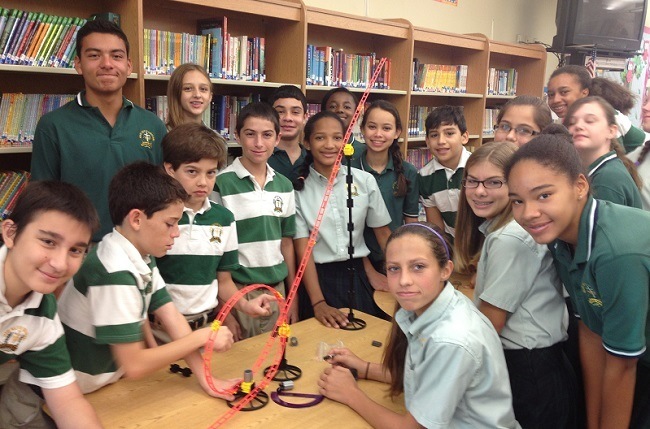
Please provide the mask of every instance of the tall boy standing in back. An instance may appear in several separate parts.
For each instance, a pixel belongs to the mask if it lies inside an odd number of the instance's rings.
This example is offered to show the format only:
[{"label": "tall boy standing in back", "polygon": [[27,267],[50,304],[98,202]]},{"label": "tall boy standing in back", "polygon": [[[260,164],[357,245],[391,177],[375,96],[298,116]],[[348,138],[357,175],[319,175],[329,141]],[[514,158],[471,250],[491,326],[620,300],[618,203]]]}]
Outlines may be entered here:
[{"label": "tall boy standing in back", "polygon": [[31,168],[33,180],[60,180],[77,185],[89,196],[99,214],[101,227],[93,236],[93,241],[97,242],[112,229],[108,206],[108,189],[111,178],[123,166],[137,160],[146,160],[155,164],[162,164],[161,141],[166,132],[165,126],[154,114],[139,107],[122,95],[123,88],[132,70],[127,37],[121,29],[111,22],[103,20],[88,21],[79,31],[77,35],[75,66],[77,73],[83,76],[85,89],[79,93],[74,100],[42,117],[35,130]]},{"label": "tall boy standing in back", "polygon": [[[266,284],[275,288],[283,295],[293,282],[295,275],[295,257],[293,243],[295,232],[295,199],[292,184],[287,178],[276,172],[266,163],[279,141],[279,121],[277,112],[266,103],[251,103],[244,107],[238,117],[236,127],[236,137],[241,146],[243,154],[217,176],[215,188],[215,200],[232,211],[235,216],[239,245],[239,256],[240,268],[230,273],[239,288],[252,284]],[[254,319],[241,312],[236,312],[245,338],[272,330],[279,315],[278,303],[272,303],[273,315]],[[297,321],[297,302],[288,313],[288,322]],[[249,301],[264,292],[257,290],[247,295]]]},{"label": "tall boy standing in back", "polygon": [[465,118],[461,107],[455,106],[441,106],[433,110],[427,117],[425,121],[426,133],[426,143],[434,158],[421,169],[418,174],[418,183],[421,200],[425,209],[427,221],[437,226],[452,237],[454,236],[456,216],[459,199],[461,183],[465,165],[471,153],[463,147],[469,139]]},{"label": "tall boy standing in back", "polygon": [[269,101],[278,114],[280,121],[280,140],[268,161],[269,165],[277,172],[283,175],[293,182],[297,179],[298,173],[306,155],[306,151],[301,142],[303,130],[307,119],[307,101],[305,96],[299,88],[293,85],[282,85],[274,92]]}]

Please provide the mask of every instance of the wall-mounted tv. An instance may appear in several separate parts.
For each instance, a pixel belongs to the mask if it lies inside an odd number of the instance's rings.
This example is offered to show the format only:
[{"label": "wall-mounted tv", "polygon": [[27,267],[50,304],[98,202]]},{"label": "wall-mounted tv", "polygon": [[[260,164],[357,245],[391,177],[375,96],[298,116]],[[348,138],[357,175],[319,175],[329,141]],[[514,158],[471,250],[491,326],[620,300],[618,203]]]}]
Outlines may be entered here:
[{"label": "wall-mounted tv", "polygon": [[639,51],[643,35],[647,4],[648,0],[558,0],[556,15],[557,34],[553,39],[553,43],[549,51],[554,52],[571,52],[596,48],[600,52],[634,52]]}]

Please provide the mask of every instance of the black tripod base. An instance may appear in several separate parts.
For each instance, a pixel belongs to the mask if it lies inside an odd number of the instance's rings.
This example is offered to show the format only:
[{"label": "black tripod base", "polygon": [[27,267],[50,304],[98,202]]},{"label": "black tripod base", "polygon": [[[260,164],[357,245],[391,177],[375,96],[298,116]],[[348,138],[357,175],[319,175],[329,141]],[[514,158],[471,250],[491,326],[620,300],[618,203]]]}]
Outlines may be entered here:
[{"label": "black tripod base", "polygon": [[366,321],[363,320],[355,317],[351,311],[348,315],[348,324],[342,327],[341,328],[341,329],[346,330],[355,331],[363,329],[366,327]]},{"label": "black tripod base", "polygon": [[[300,378],[302,374],[302,370],[298,367],[287,363],[286,359],[282,359],[277,372],[272,380],[277,381],[291,381],[296,380]],[[270,369],[270,367],[266,367],[264,370],[264,374],[266,375]]]},{"label": "black tripod base", "polygon": [[[245,406],[240,409],[240,411],[252,411],[260,409],[267,405],[269,401],[269,395],[261,389],[252,400]],[[236,392],[234,401],[227,401],[228,406],[232,408],[244,397],[247,395],[242,392]]]}]

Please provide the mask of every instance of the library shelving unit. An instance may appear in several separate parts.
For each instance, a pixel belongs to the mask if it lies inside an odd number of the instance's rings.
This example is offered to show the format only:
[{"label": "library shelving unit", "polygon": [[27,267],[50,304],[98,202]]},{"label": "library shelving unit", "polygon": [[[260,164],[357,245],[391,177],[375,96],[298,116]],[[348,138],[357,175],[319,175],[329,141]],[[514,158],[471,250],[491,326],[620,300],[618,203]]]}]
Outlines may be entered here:
[{"label": "library shelving unit", "polygon": [[[375,53],[378,58],[391,58],[390,89],[372,89],[369,101],[382,97],[396,104],[405,127],[401,138],[403,151],[423,146],[423,138],[408,136],[410,106],[434,107],[445,104],[461,105],[465,109],[472,147],[482,143],[483,109],[503,104],[509,97],[487,96],[486,86],[489,67],[514,68],[519,72],[517,94],[542,95],[546,55],[543,47],[535,45],[520,45],[491,41],[482,35],[463,35],[416,27],[405,19],[383,20],[346,14],[307,6],[300,0],[143,0],[35,0],[28,2],[21,0],[4,0],[1,7],[42,12],[53,15],[87,17],[95,13],[112,12],[120,15],[122,27],[129,39],[133,71],[124,88],[125,96],[144,107],[146,97],[165,95],[169,76],[144,75],[144,29],[153,29],[196,34],[198,19],[227,17],[229,34],[265,37],[266,82],[257,82],[213,79],[215,94],[244,96],[254,93],[266,99],[275,88],[283,84],[296,85],[305,91],[309,102],[318,104],[329,87],[306,85],[306,63],[307,45],[330,46],[348,53]],[[0,92],[60,94],[74,94],[83,88],[83,79],[70,69],[0,65]],[[413,57],[423,63],[468,65],[467,93],[426,93],[413,91]],[[0,169],[15,168],[28,169],[31,149],[27,147],[0,147]],[[360,96],[363,88],[350,89]]]},{"label": "library shelving unit", "polygon": [[[306,11],[307,35],[307,44],[319,46],[330,46],[336,49],[342,48],[345,53],[365,53],[374,52],[377,58],[385,57],[391,59],[390,72],[390,89],[373,89],[368,97],[369,102],[379,98],[386,99],[395,104],[403,119],[408,118],[408,99],[407,95],[411,84],[412,38],[412,25],[406,21],[402,20],[390,21],[350,15],[312,7],[305,7]],[[310,103],[319,103],[326,92],[333,87],[328,86],[306,85],[304,72],[303,75],[303,88]],[[359,98],[366,88],[348,88]],[[304,62],[306,62],[306,44],[301,54]],[[405,140],[406,132],[404,129],[401,137]]]},{"label": "library shelving unit", "polygon": [[[469,146],[475,146],[480,144],[483,118],[483,110],[485,106],[485,87],[487,78],[488,48],[488,41],[486,37],[481,35],[459,35],[415,26],[413,39],[414,49],[413,57],[426,64],[467,65],[467,87],[465,93],[452,93],[409,90],[410,106],[424,106],[431,108],[443,105],[451,105],[462,106],[466,119],[470,137]],[[424,145],[424,128],[421,129],[421,136],[407,136],[408,149]]]},{"label": "library shelving unit", "polygon": [[[489,40],[488,44],[489,56],[488,68],[513,68],[517,70],[518,75],[517,82],[516,95],[530,95],[542,97],[545,77],[546,59],[547,55],[544,46],[537,44],[513,44]],[[515,96],[486,95],[486,108],[497,109]],[[485,136],[486,139],[490,139],[494,136]]]}]

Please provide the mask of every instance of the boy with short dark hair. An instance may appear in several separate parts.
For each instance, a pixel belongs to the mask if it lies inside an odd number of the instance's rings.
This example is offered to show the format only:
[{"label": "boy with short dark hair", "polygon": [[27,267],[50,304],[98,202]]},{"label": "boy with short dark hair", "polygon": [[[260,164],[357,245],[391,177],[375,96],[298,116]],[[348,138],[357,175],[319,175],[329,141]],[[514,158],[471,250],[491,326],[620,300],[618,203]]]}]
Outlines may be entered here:
[{"label": "boy with short dark hair", "polygon": [[[129,378],[141,378],[183,357],[204,390],[211,396],[233,399],[229,391],[235,381],[213,380],[219,392],[212,391],[206,379],[199,348],[204,346],[211,332],[210,328],[192,331],[184,317],[175,307],[156,266],[154,258],[163,256],[171,248],[178,233],[178,223],[188,196],[183,187],[160,167],[144,162],[127,165],[112,178],[108,194],[111,218],[116,227],[90,253],[79,271],[67,285],[59,300],[59,308],[74,369],[83,392],[90,392],[116,381],[124,375]],[[154,314],[173,341],[155,348],[145,348],[143,329],[148,313]],[[214,349],[225,352],[232,344],[232,333],[222,326],[217,332]]]},{"label": "boy with short dark hair", "polygon": [[280,125],[280,140],[268,161],[269,165],[277,172],[283,175],[293,182],[297,179],[298,173],[306,155],[306,151],[301,143],[303,130],[307,119],[307,100],[301,89],[293,85],[284,85],[277,88],[268,101],[279,115]]},{"label": "boy with short dark hair", "polygon": [[[54,291],[63,286],[81,265],[93,231],[99,227],[98,215],[92,204],[82,191],[69,183],[50,181],[30,182],[18,199],[13,211],[2,224],[3,245],[0,249],[0,331],[2,335],[0,342],[0,363],[4,370],[10,370],[14,358],[18,364],[2,389],[0,400],[0,428],[100,428],[101,424],[91,405],[85,400],[75,378],[65,343],[63,328],[59,319]],[[44,399],[56,424],[40,411]]]},{"label": "boy with short dark hair", "polygon": [[425,121],[426,135],[426,143],[434,158],[418,172],[418,185],[422,204],[425,209],[427,221],[436,225],[443,230],[453,238],[461,184],[465,165],[471,153],[463,146],[470,140],[462,107],[445,105],[436,108],[430,112]]},{"label": "boy with short dark hair", "polygon": [[[238,288],[252,284],[266,284],[276,288],[283,296],[285,291],[284,283],[292,285],[295,274],[295,257],[293,245],[293,237],[295,233],[295,200],[292,183],[285,177],[277,173],[266,163],[279,141],[280,126],[277,112],[266,103],[251,103],[244,107],[238,117],[236,127],[236,137],[242,148],[242,155],[217,176],[215,188],[216,200],[235,214],[239,246],[239,268],[230,272]],[[236,313],[245,338],[272,330],[279,315],[277,303],[272,303],[273,313],[270,317],[251,318],[240,312]],[[294,304],[288,315],[288,321],[297,321],[297,308]],[[246,296],[250,300],[264,292],[255,291]]]},{"label": "boy with short dark hair", "polygon": [[[180,182],[189,196],[179,223],[179,236],[174,242],[172,249],[162,258],[157,259],[157,265],[176,306],[185,317],[193,330],[203,327],[216,319],[218,301],[225,302],[238,292],[229,271],[239,268],[237,230],[234,216],[230,210],[207,199],[213,188],[217,173],[226,163],[226,145],[221,136],[202,124],[187,123],[178,126],[170,131],[162,141],[164,165],[166,172]],[[252,301],[239,300],[234,308],[255,317],[269,315],[271,295],[264,294]],[[239,327],[233,316],[231,321],[224,324],[230,328],[236,341],[242,337]],[[159,340],[168,341],[158,327],[159,323],[154,323],[154,334]]]}]

